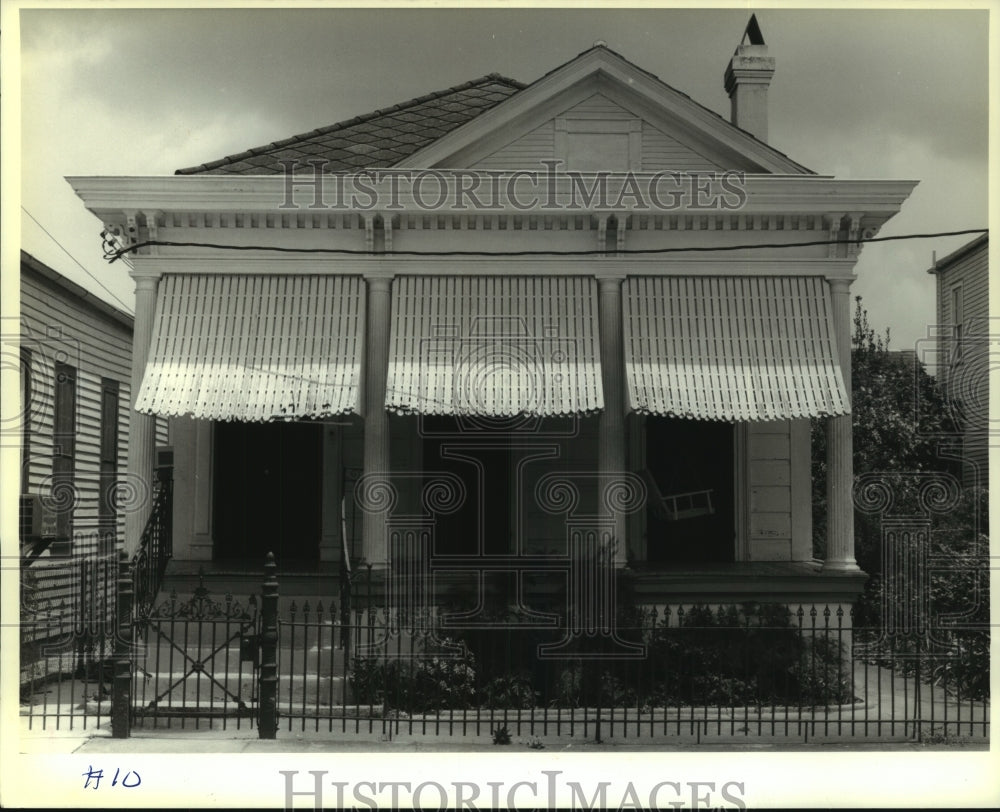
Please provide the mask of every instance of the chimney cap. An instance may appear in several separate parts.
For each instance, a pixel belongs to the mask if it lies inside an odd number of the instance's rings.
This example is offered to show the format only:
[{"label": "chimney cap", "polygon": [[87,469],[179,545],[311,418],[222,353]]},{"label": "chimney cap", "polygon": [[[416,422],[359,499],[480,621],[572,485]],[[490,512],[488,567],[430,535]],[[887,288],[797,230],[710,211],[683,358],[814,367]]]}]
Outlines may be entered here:
[{"label": "chimney cap", "polygon": [[766,45],[760,27],[755,14],[752,14],[750,19],[745,29],[740,45],[746,44],[749,38],[749,44],[754,45]]}]

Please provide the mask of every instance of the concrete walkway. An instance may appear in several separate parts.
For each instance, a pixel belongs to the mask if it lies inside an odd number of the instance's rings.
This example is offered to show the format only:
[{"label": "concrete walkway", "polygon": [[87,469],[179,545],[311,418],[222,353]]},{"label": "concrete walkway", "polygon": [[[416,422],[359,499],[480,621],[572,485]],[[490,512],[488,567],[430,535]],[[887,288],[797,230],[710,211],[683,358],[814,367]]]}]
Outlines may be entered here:
[{"label": "concrete walkway", "polygon": [[357,718],[322,721],[280,718],[277,740],[261,741],[248,719],[168,719],[146,720],[125,740],[112,739],[106,715],[98,728],[68,714],[59,720],[60,730],[53,730],[55,718],[49,718],[43,731],[37,716],[30,731],[28,718],[21,716],[21,753],[117,752],[328,752],[345,751],[368,752],[415,751],[452,752],[504,752],[533,749],[572,750],[776,750],[832,748],[845,750],[939,748],[988,749],[989,705],[960,703],[935,686],[924,684],[919,688],[922,741],[916,741],[914,680],[875,666],[856,663],[855,688],[869,698],[867,703],[830,709],[812,718],[810,709],[761,708],[682,709],[679,721],[669,710],[667,723],[643,721],[637,731],[635,710],[625,731],[619,709],[612,728],[606,709],[602,713],[602,743],[596,743],[593,710],[584,727],[581,709],[563,712],[558,728],[550,712],[548,728],[536,714],[533,737],[527,712],[521,712],[522,725],[518,728],[518,711],[508,711],[506,720],[513,740],[510,746],[493,746],[490,721],[484,719],[477,727],[472,716],[463,724],[460,711],[454,712],[450,736],[448,716],[385,721],[362,714]]},{"label": "concrete walkway", "polygon": [[463,752],[496,753],[544,750],[556,752],[627,751],[728,751],[842,750],[847,751],[940,749],[989,750],[989,742],[985,738],[964,736],[932,737],[920,743],[897,728],[896,734],[853,736],[824,731],[821,723],[813,730],[796,731],[794,724],[789,734],[759,735],[754,731],[732,734],[724,724],[720,732],[712,723],[693,732],[686,729],[667,735],[632,737],[608,737],[599,743],[594,741],[592,725],[585,739],[579,729],[575,735],[520,736],[512,725],[510,746],[494,745],[489,730],[463,735],[399,732],[385,737],[377,724],[370,733],[364,725],[359,731],[287,730],[287,720],[275,740],[261,740],[255,729],[236,729],[231,720],[224,730],[220,721],[202,722],[198,730],[189,722],[182,729],[176,719],[170,728],[134,730],[129,739],[112,739],[108,725],[86,731],[22,731],[19,752],[37,754],[80,753],[240,753],[319,752]]}]

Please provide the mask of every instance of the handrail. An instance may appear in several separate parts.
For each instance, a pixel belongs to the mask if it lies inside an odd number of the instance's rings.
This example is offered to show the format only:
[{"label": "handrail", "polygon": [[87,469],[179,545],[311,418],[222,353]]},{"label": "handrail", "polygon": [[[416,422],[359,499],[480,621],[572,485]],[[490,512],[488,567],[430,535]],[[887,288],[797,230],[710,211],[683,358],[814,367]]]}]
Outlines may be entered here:
[{"label": "handrail", "polygon": [[132,561],[134,600],[135,611],[138,616],[143,616],[149,613],[162,585],[168,561],[172,556],[172,478],[162,478],[155,493],[153,506]]}]

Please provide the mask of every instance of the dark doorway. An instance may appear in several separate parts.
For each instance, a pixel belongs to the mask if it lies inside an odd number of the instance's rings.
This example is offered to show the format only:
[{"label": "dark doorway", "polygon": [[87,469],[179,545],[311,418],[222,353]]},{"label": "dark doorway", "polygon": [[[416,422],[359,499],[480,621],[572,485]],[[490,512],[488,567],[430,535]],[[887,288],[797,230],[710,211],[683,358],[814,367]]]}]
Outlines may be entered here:
[{"label": "dark doorway", "polygon": [[729,423],[650,417],[646,421],[647,468],[663,497],[679,494],[696,493],[691,499],[677,500],[677,514],[665,514],[651,506],[647,509],[648,529],[648,561],[665,563],[727,563],[735,560],[734,457],[734,427]]},{"label": "dark doorway", "polygon": [[318,561],[322,510],[322,425],[305,422],[256,424],[258,423],[217,423],[215,433],[215,469],[214,534],[216,559],[239,559],[258,567],[267,552],[274,552],[280,567],[287,568],[290,563],[310,563]]},{"label": "dark doorway", "polygon": [[455,418],[444,416],[426,416],[421,418],[424,469],[429,475],[439,471],[456,474],[466,486],[466,499],[454,513],[438,516],[434,553],[440,555],[509,554],[512,550],[511,506],[510,437],[503,433],[492,434],[488,431],[470,431]]}]

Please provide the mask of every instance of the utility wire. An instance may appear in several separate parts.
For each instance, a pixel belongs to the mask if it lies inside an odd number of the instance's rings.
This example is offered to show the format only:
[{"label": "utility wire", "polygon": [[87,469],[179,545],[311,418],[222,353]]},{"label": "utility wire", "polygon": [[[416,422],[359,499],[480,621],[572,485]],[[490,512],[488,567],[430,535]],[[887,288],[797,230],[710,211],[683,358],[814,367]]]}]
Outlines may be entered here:
[{"label": "utility wire", "polygon": [[[784,243],[747,244],[726,246],[689,246],[662,248],[630,249],[609,252],[598,249],[570,251],[548,250],[501,251],[496,252],[469,250],[439,251],[393,251],[378,255],[382,257],[415,256],[441,257],[446,256],[483,257],[562,256],[570,257],[610,255],[654,255],[687,252],[705,253],[760,249],[790,248],[844,244],[858,244],[936,238],[987,233],[989,229],[967,229],[958,231],[912,234],[851,240],[839,239]],[[104,257],[110,264],[128,253],[147,246],[192,247],[239,251],[271,251],[284,253],[329,254],[356,256],[372,256],[372,252],[365,250],[330,248],[218,244],[220,243],[149,240],[107,252]]]},{"label": "utility wire", "polygon": [[29,212],[22,204],[21,209],[50,239],[92,279],[105,291],[121,305],[129,315],[134,315],[133,310],[108,288],[84,266]]}]

